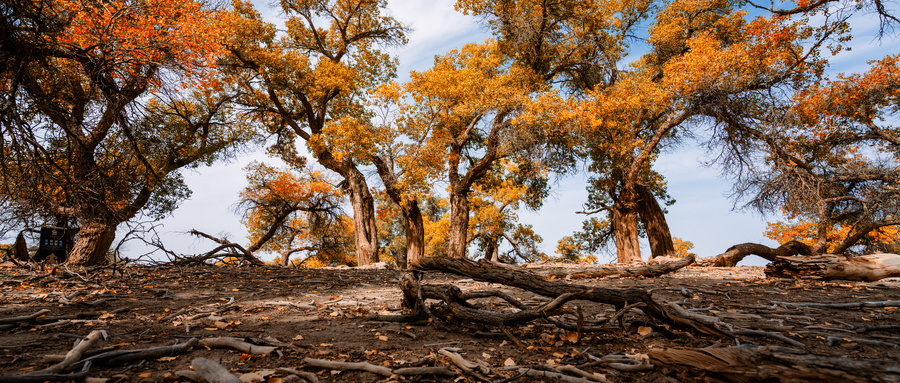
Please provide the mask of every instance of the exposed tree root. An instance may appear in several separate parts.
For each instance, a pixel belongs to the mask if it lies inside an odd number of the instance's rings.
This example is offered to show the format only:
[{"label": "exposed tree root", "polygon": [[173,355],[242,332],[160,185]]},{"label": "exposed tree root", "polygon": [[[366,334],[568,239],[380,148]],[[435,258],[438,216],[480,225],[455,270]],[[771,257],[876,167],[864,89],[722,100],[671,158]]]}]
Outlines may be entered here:
[{"label": "exposed tree root", "polygon": [[[585,300],[612,305],[621,309],[629,304],[642,303],[641,310],[650,317],[664,324],[690,329],[702,333],[722,337],[730,337],[727,333],[701,322],[672,313],[663,306],[651,298],[647,291],[639,289],[612,289],[563,283],[559,281],[546,281],[535,275],[519,269],[499,266],[490,262],[477,262],[466,259],[450,258],[429,258],[421,258],[413,267],[419,270],[441,271],[469,277],[481,281],[502,284],[518,288],[554,299],[551,303],[537,308],[528,308],[516,307],[523,311],[512,314],[485,313],[483,310],[475,311],[473,306],[465,302],[466,298],[459,289],[452,286],[441,287],[424,285],[419,289],[423,298],[439,299],[446,303],[452,314],[480,323],[498,326],[502,329],[507,325],[524,322],[547,316],[561,307],[563,303],[575,299]],[[416,293],[412,282],[401,282],[401,288],[404,292],[404,302],[413,310],[413,314],[429,310],[421,301],[414,305],[409,304]]]}]

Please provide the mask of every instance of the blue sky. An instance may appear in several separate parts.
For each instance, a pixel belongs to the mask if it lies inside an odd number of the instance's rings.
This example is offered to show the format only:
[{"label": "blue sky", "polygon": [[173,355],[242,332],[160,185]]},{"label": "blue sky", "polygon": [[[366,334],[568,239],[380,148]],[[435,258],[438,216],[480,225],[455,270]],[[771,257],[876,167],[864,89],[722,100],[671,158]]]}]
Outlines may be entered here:
[{"label": "blue sky", "polygon": [[[765,220],[758,213],[734,210],[734,202],[726,198],[732,185],[720,177],[718,169],[702,166],[706,154],[698,143],[687,140],[678,148],[661,156],[654,167],[668,179],[669,193],[678,202],[669,208],[667,217],[673,236],[695,243],[694,252],[702,257],[715,256],[737,243],[754,242],[778,246],[774,242],[764,238]],[[181,253],[201,253],[213,248],[211,242],[194,238],[182,233],[192,229],[218,235],[226,235],[235,242],[246,243],[246,232],[233,209],[240,191],[246,183],[242,169],[252,160],[277,163],[259,151],[242,156],[234,161],[201,168],[184,175],[194,195],[168,218],[160,222],[159,232],[166,247]],[[410,70],[426,70],[431,66],[434,56],[471,42],[480,42],[490,37],[475,19],[458,13],[453,9],[453,1],[391,0],[389,13],[413,29],[407,45],[395,50],[400,63],[400,80],[407,78]],[[536,232],[544,238],[544,252],[553,254],[558,239],[580,229],[585,216],[576,214],[587,199],[584,174],[576,174],[560,179],[551,196],[539,212],[521,212],[521,222],[532,224]],[[900,51],[897,42],[889,36],[881,40],[876,39],[877,19],[873,16],[862,16],[854,20],[854,49],[833,60],[833,70],[837,72],[857,72],[866,70],[866,61]],[[268,9],[266,2],[257,0],[256,4],[265,17],[277,17],[279,11]],[[125,250],[126,256],[137,256],[142,252],[140,246],[131,246]],[[743,264],[761,265],[766,261],[756,257],[748,257]],[[600,255],[600,261],[613,261],[614,257]],[[378,187],[377,177],[371,177],[371,185]]]}]

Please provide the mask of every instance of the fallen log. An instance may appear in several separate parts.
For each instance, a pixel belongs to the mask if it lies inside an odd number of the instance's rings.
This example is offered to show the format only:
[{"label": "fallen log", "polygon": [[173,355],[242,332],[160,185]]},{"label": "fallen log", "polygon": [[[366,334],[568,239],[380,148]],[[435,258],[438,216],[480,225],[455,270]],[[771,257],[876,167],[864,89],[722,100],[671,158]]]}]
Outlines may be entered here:
[{"label": "fallen log", "polygon": [[667,274],[678,270],[694,263],[695,259],[694,254],[668,262],[655,264],[648,264],[636,266],[621,266],[617,265],[591,266],[587,266],[583,269],[569,270],[552,270],[544,272],[536,270],[535,274],[546,277],[566,279],[606,278],[607,277],[630,278],[640,277],[651,278]]},{"label": "fallen log", "polygon": [[772,346],[736,346],[738,347],[691,349],[672,348],[649,350],[648,355],[654,366],[682,370],[689,370],[701,375],[733,382],[791,382],[810,381],[833,382],[900,382],[900,362],[885,360],[853,359],[809,354],[797,349]]},{"label": "fallen log", "polygon": [[883,253],[858,256],[849,256],[829,254],[814,256],[779,256],[765,268],[765,274],[769,277],[826,280],[845,280],[874,281],[891,277],[900,277],[900,255]]},{"label": "fallen log", "polygon": [[629,304],[640,302],[645,304],[639,308],[647,315],[663,323],[691,329],[701,333],[722,337],[730,337],[729,335],[715,328],[688,318],[673,314],[662,305],[654,300],[646,290],[638,289],[616,289],[570,284],[559,281],[547,281],[534,274],[517,269],[497,266],[490,262],[477,262],[466,259],[441,257],[425,257],[420,259],[410,267],[419,270],[438,271],[460,275],[484,282],[497,283],[518,288],[551,298],[556,298],[565,294],[583,294],[578,299],[613,305],[617,308],[622,308]]},{"label": "fallen log", "polygon": [[770,261],[774,261],[777,257],[784,256],[791,256],[801,254],[808,254],[811,252],[809,246],[798,241],[790,241],[774,249],[765,245],[754,243],[746,243],[735,245],[729,248],[723,253],[713,257],[700,258],[696,263],[700,266],[729,267],[734,267],[747,256],[752,255],[756,255]]}]

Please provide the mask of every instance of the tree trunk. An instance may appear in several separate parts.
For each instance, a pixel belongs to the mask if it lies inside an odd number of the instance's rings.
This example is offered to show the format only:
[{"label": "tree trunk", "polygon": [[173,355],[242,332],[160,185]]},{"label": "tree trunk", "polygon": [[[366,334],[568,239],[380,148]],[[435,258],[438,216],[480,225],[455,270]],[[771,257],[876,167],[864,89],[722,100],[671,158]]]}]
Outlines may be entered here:
[{"label": "tree trunk", "polygon": [[14,245],[13,249],[12,258],[23,261],[30,261],[30,256],[28,251],[26,242],[21,231],[17,236]]},{"label": "tree trunk", "polygon": [[369,190],[363,174],[353,167],[348,173],[346,178],[353,212],[355,244],[357,255],[358,266],[363,266],[373,264],[379,261],[378,254],[377,232],[376,227],[374,199]]},{"label": "tree trunk", "polygon": [[107,254],[115,238],[116,224],[99,221],[85,221],[80,229],[76,240],[72,250],[67,259],[66,263],[70,265],[90,266],[108,263]]},{"label": "tree trunk", "polygon": [[545,277],[551,277],[559,279],[609,278],[633,278],[640,277],[651,278],[667,274],[678,270],[695,262],[695,255],[688,255],[688,256],[664,263],[654,264],[648,264],[637,266],[622,266],[610,265],[592,266],[586,265],[577,269],[539,270],[535,271],[535,274]]},{"label": "tree trunk", "polygon": [[886,360],[857,359],[809,354],[801,350],[774,346],[755,346],[745,345],[736,347],[678,348],[666,348],[652,349],[647,353],[653,365],[681,371],[693,371],[702,381],[755,382],[888,382],[896,381],[900,363]]},{"label": "tree trunk", "polygon": [[499,257],[499,252],[498,239],[494,238],[490,238],[489,242],[485,248],[485,258],[490,257],[490,262],[500,262]]},{"label": "tree trunk", "polygon": [[448,253],[451,258],[466,258],[467,236],[470,208],[468,197],[468,190],[458,190],[454,188],[451,192],[450,197],[451,210],[450,213],[450,226],[448,236]]},{"label": "tree trunk", "polygon": [[635,185],[635,190],[639,196],[638,208],[641,220],[646,230],[649,240],[652,258],[668,256],[672,256],[675,252],[673,240],[663,210],[648,187],[641,185]]},{"label": "tree trunk", "polygon": [[637,214],[634,210],[613,208],[611,209],[613,225],[617,254],[617,263],[638,263],[642,262],[637,227]]},{"label": "tree trunk", "polygon": [[900,255],[894,254],[874,254],[852,257],[828,254],[815,256],[779,256],[765,268],[765,274],[770,277],[828,280],[849,280],[872,281],[893,277],[900,277]]},{"label": "tree trunk", "polygon": [[749,255],[757,255],[769,261],[773,261],[780,256],[791,256],[799,254],[810,254],[810,247],[798,241],[790,241],[774,249],[764,245],[753,243],[745,243],[736,245],[731,247],[724,253],[714,257],[708,257],[697,261],[698,265],[705,266],[728,267],[734,267],[744,258]]},{"label": "tree trunk", "polygon": [[402,211],[403,211],[407,245],[405,259],[400,267],[405,269],[410,264],[415,264],[420,258],[424,257],[425,245],[425,234],[422,214],[417,201],[407,201],[405,205],[401,206]]}]

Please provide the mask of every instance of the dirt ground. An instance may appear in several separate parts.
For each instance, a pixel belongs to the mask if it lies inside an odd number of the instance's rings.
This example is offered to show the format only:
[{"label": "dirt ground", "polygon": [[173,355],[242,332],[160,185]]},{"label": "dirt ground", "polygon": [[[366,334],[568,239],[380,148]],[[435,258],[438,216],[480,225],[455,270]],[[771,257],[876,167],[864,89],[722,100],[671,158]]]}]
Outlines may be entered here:
[{"label": "dirt ground", "polygon": [[[139,349],[185,343],[191,338],[238,337],[258,345],[275,345],[278,349],[267,355],[254,355],[230,349],[198,347],[184,354],[122,364],[91,366],[88,376],[112,382],[189,382],[174,372],[189,369],[192,359],[202,357],[219,363],[246,381],[301,381],[275,369],[288,368],[314,373],[322,382],[477,381],[470,375],[460,374],[455,378],[427,376],[385,376],[363,371],[343,371],[310,367],[303,362],[304,358],[349,362],[365,362],[393,369],[408,366],[442,366],[460,372],[439,350],[448,348],[469,360],[490,367],[483,375],[493,382],[517,375],[503,366],[584,365],[593,357],[621,354],[639,357],[653,348],[733,346],[735,341],[693,333],[661,334],[644,326],[649,319],[637,310],[626,313],[623,327],[611,324],[606,331],[589,333],[576,345],[572,335],[539,321],[512,330],[525,347],[517,346],[495,329],[458,329],[447,332],[427,323],[408,324],[366,320],[374,314],[400,314],[399,271],[364,269],[299,269],[227,267],[129,267],[123,271],[101,270],[91,273],[60,269],[27,269],[3,263],[0,272],[0,378],[41,370],[56,363],[47,356],[63,355],[93,330],[104,330],[107,337],[93,348],[102,351]],[[827,282],[766,279],[761,267],[713,268],[690,267],[653,279],[587,279],[568,282],[603,287],[636,287],[651,290],[656,301],[677,303],[693,312],[716,317],[737,329],[749,329],[781,334],[799,344],[764,336],[737,336],[740,344],[773,345],[797,348],[816,354],[861,359],[900,361],[900,329],[850,331],[867,326],[900,326],[900,309],[894,307],[829,308],[798,306],[778,302],[823,302],[900,301],[900,281],[858,282]],[[653,367],[641,372],[625,372],[604,364],[582,368],[614,382],[709,381],[702,372]],[[453,283],[465,290],[501,289],[531,306],[546,300],[533,294],[451,275],[425,273],[425,283]],[[615,308],[576,300],[586,319],[611,316]],[[30,315],[43,309],[50,310],[37,319],[12,321],[7,318]],[[487,308],[503,309],[502,301],[492,298],[479,302]],[[540,381],[533,377],[523,377],[515,381]]]}]

